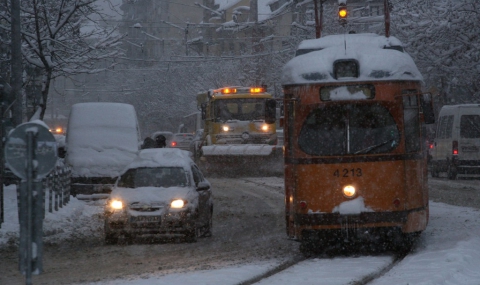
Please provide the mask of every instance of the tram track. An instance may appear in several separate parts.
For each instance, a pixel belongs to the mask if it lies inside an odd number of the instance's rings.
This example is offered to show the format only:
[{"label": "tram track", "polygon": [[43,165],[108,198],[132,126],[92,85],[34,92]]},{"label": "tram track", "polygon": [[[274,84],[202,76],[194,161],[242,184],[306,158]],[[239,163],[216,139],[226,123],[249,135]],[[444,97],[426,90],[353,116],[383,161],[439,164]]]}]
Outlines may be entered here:
[{"label": "tram track", "polygon": [[250,285],[258,283],[260,281],[275,275],[276,274],[285,270],[307,259],[306,257],[302,256],[297,256],[296,258],[289,260],[283,262],[277,266],[269,270],[263,274],[259,275],[247,280],[241,282],[236,285]]},{"label": "tram track", "polygon": [[[295,266],[302,265],[302,263],[311,259],[312,258],[325,258],[322,254],[319,256],[307,256],[300,254],[290,259],[283,262],[274,267],[262,274],[236,284],[240,285],[267,284],[269,278],[273,278],[278,275]],[[392,255],[391,261],[377,269],[363,276],[356,278],[346,283],[342,283],[341,285],[368,285],[388,272],[404,259],[408,255],[408,251]],[[278,195],[279,194],[283,194],[280,186],[269,185],[269,183],[264,181],[254,181],[257,179],[245,178],[240,178],[245,182],[254,184],[263,188],[267,192]],[[330,267],[325,272],[333,271],[334,273],[337,269],[335,266],[325,265]],[[326,258],[329,258],[344,257],[343,253],[338,255],[333,254]],[[356,253],[352,259],[358,258],[362,253]],[[368,255],[368,252],[364,253]]]},{"label": "tram track", "polygon": [[[302,263],[311,259],[302,255],[298,255],[292,259],[283,262],[262,274],[241,282],[235,285],[252,285],[257,284],[261,285],[266,284],[275,284],[275,277],[278,275],[295,266],[302,266]],[[351,280],[346,283],[338,283],[338,285],[367,285],[386,274],[405,258],[409,254],[400,254],[393,256],[392,260],[383,266],[364,276]],[[344,269],[344,265],[332,264],[334,265],[323,265],[328,267],[328,271],[326,268],[325,272],[337,272]],[[325,276],[321,277],[325,279],[330,279],[333,277]],[[315,269],[318,271],[322,271],[322,267]],[[359,256],[351,257],[352,261]],[[302,276],[297,276],[300,281]],[[296,273],[288,272],[290,275]],[[375,265],[372,261],[372,267]]]},{"label": "tram track", "polygon": [[376,272],[369,274],[360,280],[349,283],[348,285],[366,285],[386,274],[388,272],[404,259],[408,254],[409,253],[403,253],[395,256],[392,262],[377,272]]}]

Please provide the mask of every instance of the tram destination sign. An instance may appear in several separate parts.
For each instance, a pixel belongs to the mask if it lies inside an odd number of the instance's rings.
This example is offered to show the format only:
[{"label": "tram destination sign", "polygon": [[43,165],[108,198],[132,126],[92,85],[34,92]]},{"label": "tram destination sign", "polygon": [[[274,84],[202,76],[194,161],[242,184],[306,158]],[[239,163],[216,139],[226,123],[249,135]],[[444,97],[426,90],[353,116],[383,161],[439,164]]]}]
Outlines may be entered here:
[{"label": "tram destination sign", "polygon": [[17,176],[23,179],[27,179],[27,171],[26,167],[27,163],[27,132],[32,132],[35,138],[34,141],[34,164],[36,175],[35,179],[40,179],[45,177],[52,171],[55,166],[57,158],[57,146],[55,138],[45,126],[41,124],[33,122],[29,122],[20,125],[11,132],[7,139],[5,146],[5,159],[10,170]]}]

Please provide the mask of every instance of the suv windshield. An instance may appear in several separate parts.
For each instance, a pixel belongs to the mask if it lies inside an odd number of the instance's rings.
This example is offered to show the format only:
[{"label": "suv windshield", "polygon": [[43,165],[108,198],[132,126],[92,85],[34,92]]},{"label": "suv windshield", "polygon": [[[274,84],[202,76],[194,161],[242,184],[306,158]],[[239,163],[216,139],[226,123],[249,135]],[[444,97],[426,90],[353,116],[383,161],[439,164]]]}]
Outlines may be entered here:
[{"label": "suv windshield", "polygon": [[266,99],[260,98],[250,98],[248,99],[239,99],[217,100],[215,103],[215,121],[240,120],[244,121],[257,120],[264,120],[265,116],[264,112]]},{"label": "suv windshield", "polygon": [[309,114],[301,129],[298,143],[300,148],[306,153],[312,155],[323,155],[327,156],[334,155],[354,154],[377,153],[384,153],[392,150],[398,145],[400,137],[399,131],[393,118],[387,108],[379,104],[354,105],[350,104],[324,106],[314,110]]},{"label": "suv windshield", "polygon": [[179,167],[153,167],[151,168],[142,168],[130,169],[125,173],[121,176],[118,182],[118,187],[134,188],[143,187],[183,187],[187,186],[188,182],[186,174],[183,168]]}]

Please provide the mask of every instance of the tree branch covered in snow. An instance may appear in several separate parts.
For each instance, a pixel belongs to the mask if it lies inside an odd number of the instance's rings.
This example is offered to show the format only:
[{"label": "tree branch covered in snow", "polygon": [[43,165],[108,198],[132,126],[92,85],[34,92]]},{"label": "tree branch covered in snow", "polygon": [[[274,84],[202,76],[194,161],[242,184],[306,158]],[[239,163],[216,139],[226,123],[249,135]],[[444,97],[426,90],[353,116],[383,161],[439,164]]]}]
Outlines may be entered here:
[{"label": "tree branch covered in snow", "polygon": [[435,1],[425,0],[394,0],[392,2],[394,7],[392,25],[396,36],[404,42],[408,51],[413,57],[427,81],[427,84],[436,85],[444,92],[448,92],[453,85],[467,90],[473,96],[480,99],[480,59],[480,13],[480,2],[473,0],[439,0]]},{"label": "tree branch covered in snow", "polygon": [[[42,108],[41,119],[44,115],[51,79],[60,76],[68,77],[80,73],[93,73],[101,71],[109,67],[96,68],[98,62],[114,58],[121,54],[117,46],[122,36],[117,33],[114,28],[105,28],[100,25],[109,19],[102,13],[100,7],[95,4],[96,0],[22,0],[21,6],[22,51],[25,64],[38,69],[42,76],[42,101],[39,106]],[[9,36],[10,30],[10,1],[1,1],[0,6],[0,29]],[[8,38],[1,40],[7,42]]]}]

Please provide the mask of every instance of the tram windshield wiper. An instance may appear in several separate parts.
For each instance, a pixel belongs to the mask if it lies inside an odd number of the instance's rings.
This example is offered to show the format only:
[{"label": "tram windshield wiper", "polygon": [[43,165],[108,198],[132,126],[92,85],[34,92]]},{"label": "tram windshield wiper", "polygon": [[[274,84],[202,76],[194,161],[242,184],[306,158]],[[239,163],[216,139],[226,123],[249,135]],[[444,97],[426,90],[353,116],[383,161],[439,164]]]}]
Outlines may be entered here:
[{"label": "tram windshield wiper", "polygon": [[353,154],[366,154],[376,149],[389,143],[390,142],[395,141],[395,138],[394,138],[387,140],[378,144],[374,145],[368,147],[358,151]]}]

